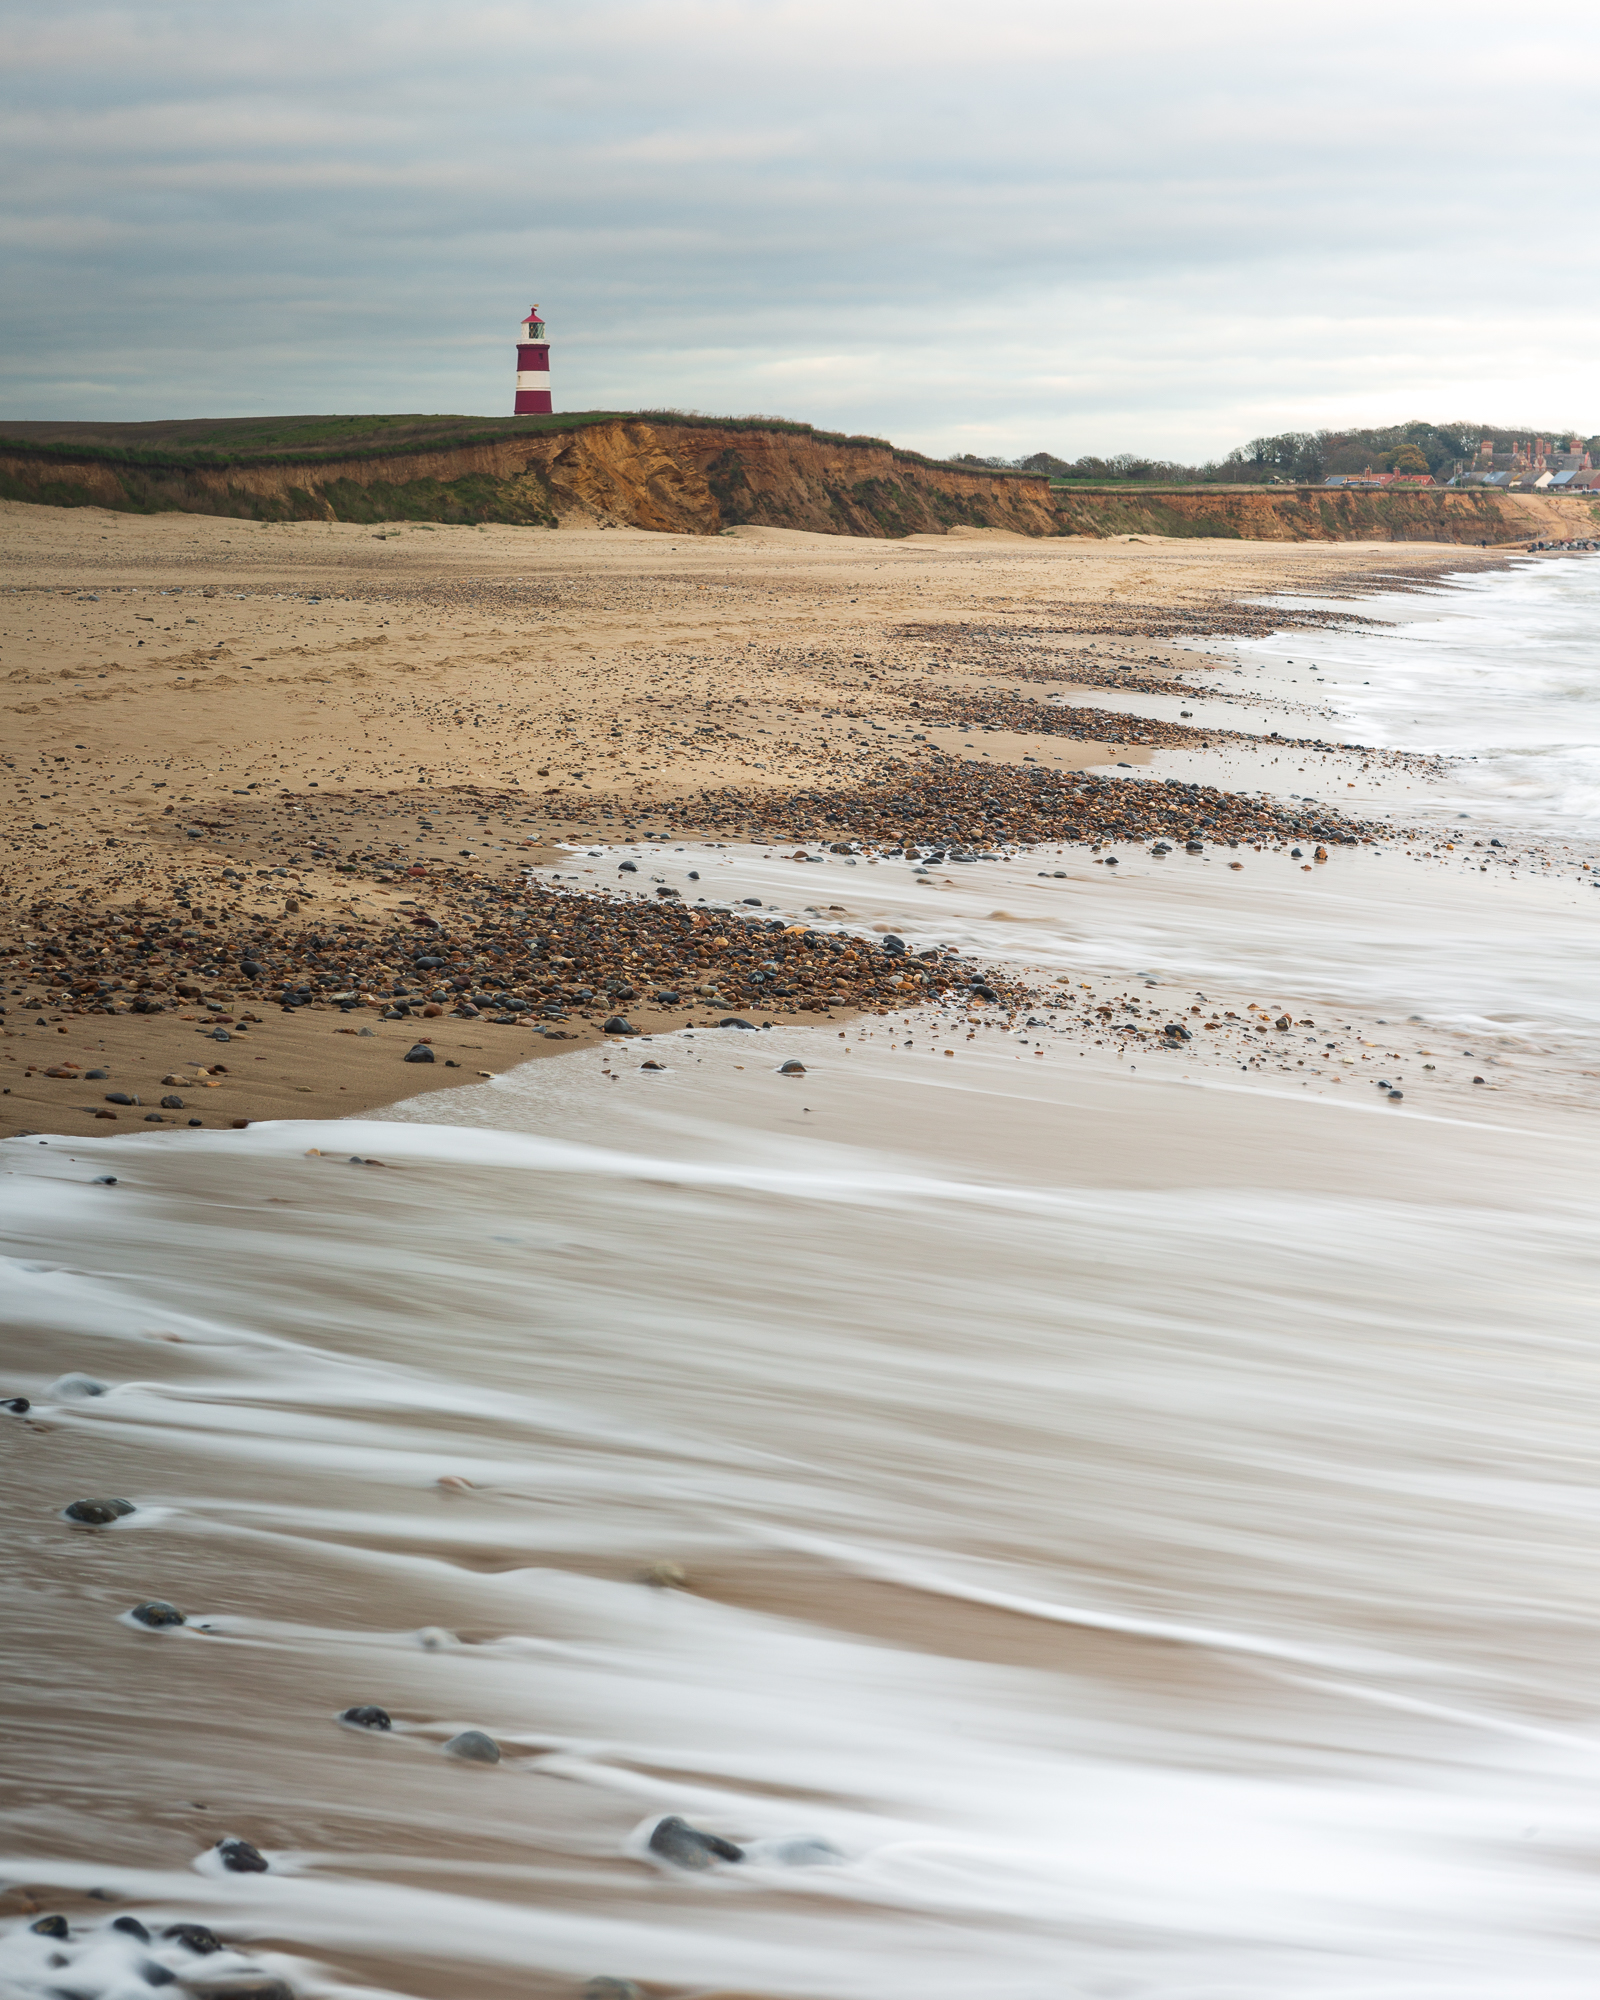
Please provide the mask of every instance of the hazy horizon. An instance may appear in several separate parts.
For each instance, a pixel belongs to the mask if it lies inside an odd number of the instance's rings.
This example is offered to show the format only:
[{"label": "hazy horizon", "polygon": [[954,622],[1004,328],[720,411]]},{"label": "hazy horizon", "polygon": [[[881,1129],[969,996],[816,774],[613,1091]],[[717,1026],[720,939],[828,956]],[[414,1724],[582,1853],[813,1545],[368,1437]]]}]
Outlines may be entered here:
[{"label": "hazy horizon", "polygon": [[1340,9],[1289,20],[1250,4],[1107,19],[1089,9],[1010,3],[976,19],[949,6],[652,5],[603,0],[576,18],[541,5],[282,6],[271,15],[187,4],[137,10],[66,0],[44,18],[7,6],[0,416],[121,420],[300,411],[507,412],[516,321],[537,300],[549,321],[557,409],[667,407],[788,416],[946,454],[1143,452],[1197,464],[1259,434],[1395,422],[1468,410],[1567,409],[1587,434],[1596,283],[1572,238],[1597,147],[1581,109],[1600,34],[1571,3],[1513,21],[1487,6]]}]

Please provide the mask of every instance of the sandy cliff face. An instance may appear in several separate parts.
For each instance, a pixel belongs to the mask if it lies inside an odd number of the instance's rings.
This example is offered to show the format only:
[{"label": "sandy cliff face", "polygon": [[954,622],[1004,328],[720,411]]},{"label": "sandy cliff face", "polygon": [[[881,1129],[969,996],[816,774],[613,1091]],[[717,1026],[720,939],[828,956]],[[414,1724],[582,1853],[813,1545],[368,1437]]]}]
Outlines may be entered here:
[{"label": "sandy cliff face", "polygon": [[273,519],[488,521],[554,527],[565,518],[685,534],[713,534],[727,526],[751,523],[882,538],[965,525],[1009,529],[1037,537],[1060,532],[1055,507],[1044,479],[1001,478],[919,465],[883,448],[833,444],[802,434],[658,425],[641,420],[591,425],[570,432],[416,453],[219,466],[51,456],[19,449],[0,450],[0,495],[20,500],[154,512],[172,509]]},{"label": "sandy cliff face", "polygon": [[1568,539],[1593,534],[1600,519],[1600,502],[1589,496],[1511,495],[1473,489],[1440,489],[1358,494],[1339,490],[1291,489],[1257,491],[1101,492],[1064,493],[1058,497],[1063,532],[1099,537],[1130,533],[1275,541],[1422,541],[1501,544],[1533,538]]}]

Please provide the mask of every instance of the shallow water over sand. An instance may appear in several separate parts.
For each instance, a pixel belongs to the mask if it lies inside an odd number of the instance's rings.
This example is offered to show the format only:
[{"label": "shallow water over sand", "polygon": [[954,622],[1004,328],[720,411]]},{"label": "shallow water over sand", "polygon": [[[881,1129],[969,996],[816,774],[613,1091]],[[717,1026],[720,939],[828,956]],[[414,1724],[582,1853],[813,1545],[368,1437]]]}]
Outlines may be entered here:
[{"label": "shallow water over sand", "polygon": [[[892,1034],[887,1023],[695,1032],[542,1062],[366,1120],[0,1147],[4,1392],[35,1400],[28,1417],[4,1416],[11,1787],[0,1882],[0,1992],[131,2000],[156,1962],[184,1975],[265,1969],[301,1995],[576,1996],[595,1974],[674,1994],[1057,2000],[1059,1995],[1484,2000],[1591,1991],[1600,1737],[1594,1689],[1595,1176],[1589,1114],[1555,1102],[1384,1103],[1287,1079],[1103,1069],[1061,1048]],[[670,884],[825,924],[878,925],[1047,969],[1234,983],[1512,1034],[1582,1059],[1595,1035],[1591,888],[1341,853],[1311,876],[1281,857],[1098,866],[1044,854],[939,873],[703,849],[651,859]],[[745,1847],[745,1861],[691,1874],[649,1859],[642,1835],[669,1812]],[[173,1921],[208,1923],[234,1951],[201,1960],[158,1933]],[[112,1494],[137,1508],[113,1527],[73,1527],[61,1507]],[[230,1875],[211,1857],[228,1835],[261,1848],[268,1872]],[[125,1614],[149,1597],[180,1606],[184,1629],[138,1631]],[[444,1753],[466,1727],[501,1745],[492,1768]],[[356,1702],[391,1711],[387,1734],[338,1723]],[[125,1911],[158,1934],[146,1948],[104,1929]],[[31,1932],[21,1910],[65,1913],[65,1941]]]}]

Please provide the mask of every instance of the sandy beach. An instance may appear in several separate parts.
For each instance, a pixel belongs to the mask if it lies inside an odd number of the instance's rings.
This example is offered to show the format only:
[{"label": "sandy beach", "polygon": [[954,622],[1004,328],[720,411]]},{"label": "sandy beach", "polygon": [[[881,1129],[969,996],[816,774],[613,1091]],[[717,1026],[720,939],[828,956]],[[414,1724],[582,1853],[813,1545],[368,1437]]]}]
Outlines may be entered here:
[{"label": "sandy beach", "polygon": [[[2,930],[10,974],[0,1133],[161,1119],[162,1078],[208,1057],[227,1072],[171,1116],[179,1124],[364,1110],[447,1080],[445,1062],[486,1069],[599,1038],[605,1007],[577,1007],[549,1039],[510,1026],[377,1019],[405,973],[381,940],[398,925],[481,923],[484,894],[513,895],[522,870],[607,834],[780,835],[757,818],[823,798],[881,841],[914,824],[904,804],[937,774],[1139,772],[1156,756],[1175,774],[1228,788],[1271,780],[1274,732],[1314,742],[1317,723],[1302,694],[1217,705],[1205,635],[1336,615],[1255,608],[1269,591],[1331,601],[1382,582],[1401,587],[1474,562],[1457,549],[1128,541],[1043,543],[977,530],[886,544],[754,528],[706,540],[614,531],[271,525],[174,515],[146,517],[6,504],[0,511],[0,701],[5,723],[0,822],[10,852]],[[271,956],[279,985],[326,935],[363,998],[365,1038],[316,1000],[289,1017],[239,963]],[[1344,811],[1386,801],[1383,759],[1312,750]],[[157,919],[192,937],[187,996],[143,963]],[[640,992],[629,1017],[645,1031],[695,1018]],[[420,1033],[439,1044],[435,1066],[400,1064]],[[1151,719],[1106,742],[1121,704],[1139,707]],[[867,981],[822,1011],[876,1004]],[[853,809],[889,793],[890,813]],[[127,1011],[144,993],[162,1012]]]},{"label": "sandy beach", "polygon": [[1455,550],[940,539],[860,544],[765,531],[696,543],[623,532],[295,529],[11,508],[0,548],[8,925],[0,1216],[13,1797],[0,1846],[0,1987],[128,2000],[157,1984],[200,2000],[1030,2000],[1063,1992],[1471,2000],[1587,1994],[1592,1856],[1592,1121],[1600,1064],[1600,933],[1588,782],[1590,570],[1482,565]]}]

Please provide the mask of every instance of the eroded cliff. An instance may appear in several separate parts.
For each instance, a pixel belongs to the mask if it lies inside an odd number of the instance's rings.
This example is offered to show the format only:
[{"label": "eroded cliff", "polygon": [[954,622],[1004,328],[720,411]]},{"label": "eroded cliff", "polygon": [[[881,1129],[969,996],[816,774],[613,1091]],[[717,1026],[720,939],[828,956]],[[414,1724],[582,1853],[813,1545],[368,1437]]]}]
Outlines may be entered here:
[{"label": "eroded cliff", "polygon": [[1046,479],[939,467],[881,445],[791,430],[673,424],[619,418],[576,428],[431,449],[212,462],[156,449],[75,454],[67,445],[0,441],[0,494],[12,499],[146,512],[172,510],[273,519],[483,521],[551,527],[576,519],[683,534],[713,534],[728,526],[754,524],[881,538],[974,525],[1045,537],[1061,531]]}]

